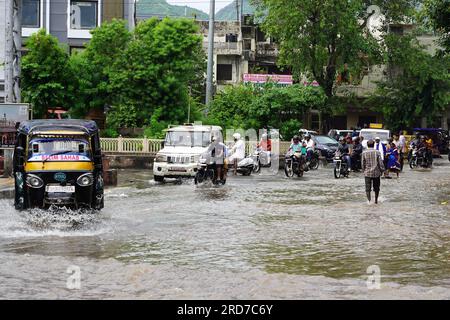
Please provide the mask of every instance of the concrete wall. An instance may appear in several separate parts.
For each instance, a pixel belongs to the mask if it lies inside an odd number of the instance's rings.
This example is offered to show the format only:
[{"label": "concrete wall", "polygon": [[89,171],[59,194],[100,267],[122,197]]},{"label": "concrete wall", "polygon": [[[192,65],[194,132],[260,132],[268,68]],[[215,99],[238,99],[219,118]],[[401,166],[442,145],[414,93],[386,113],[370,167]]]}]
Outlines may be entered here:
[{"label": "concrete wall", "polygon": [[126,155],[106,155],[106,157],[109,161],[109,167],[112,169],[152,169],[153,167],[154,156]]}]

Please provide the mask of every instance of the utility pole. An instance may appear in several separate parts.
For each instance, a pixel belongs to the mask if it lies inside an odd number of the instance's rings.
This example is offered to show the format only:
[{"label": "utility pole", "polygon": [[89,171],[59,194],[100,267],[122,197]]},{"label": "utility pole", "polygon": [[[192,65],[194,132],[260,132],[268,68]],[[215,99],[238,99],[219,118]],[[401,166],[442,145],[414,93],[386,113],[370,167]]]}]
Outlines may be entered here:
[{"label": "utility pole", "polygon": [[135,27],[136,23],[136,1],[134,0],[129,0],[128,5],[128,25],[129,31],[133,31]]},{"label": "utility pole", "polygon": [[22,0],[6,0],[5,4],[6,6],[6,13],[5,48],[5,86],[6,102],[13,103],[21,103],[20,84],[19,82],[20,78],[21,42],[21,14]]},{"label": "utility pole", "polygon": [[212,99],[213,93],[213,78],[214,56],[214,33],[215,11],[215,0],[210,0],[209,28],[208,31],[208,53],[207,70],[206,93],[206,107],[208,111],[208,109]]}]

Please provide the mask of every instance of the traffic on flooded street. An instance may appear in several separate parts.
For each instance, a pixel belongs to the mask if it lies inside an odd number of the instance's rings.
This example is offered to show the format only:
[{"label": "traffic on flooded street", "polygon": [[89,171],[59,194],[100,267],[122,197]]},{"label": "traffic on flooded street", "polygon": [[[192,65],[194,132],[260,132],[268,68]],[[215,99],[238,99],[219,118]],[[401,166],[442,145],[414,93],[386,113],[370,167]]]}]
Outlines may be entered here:
[{"label": "traffic on flooded street", "polygon": [[[118,178],[118,186],[105,189],[105,208],[99,212],[53,208],[49,210],[34,208],[29,211],[15,211],[13,199],[0,199],[0,296],[8,299],[25,298],[101,298],[188,299],[195,298],[218,299],[391,298],[450,299],[450,269],[448,263],[450,248],[450,162],[445,159],[436,159],[432,169],[405,169],[399,179],[381,179],[381,192],[378,205],[366,204],[363,173],[351,172],[348,178],[335,179],[332,165],[323,166],[301,177],[287,178],[282,169],[274,176],[269,168],[261,168],[261,172],[248,177],[229,175],[226,185],[202,184],[196,186],[193,180],[168,180],[164,183],[155,182],[151,170],[120,170]],[[81,288],[72,291],[67,284],[75,269],[81,276]]]}]

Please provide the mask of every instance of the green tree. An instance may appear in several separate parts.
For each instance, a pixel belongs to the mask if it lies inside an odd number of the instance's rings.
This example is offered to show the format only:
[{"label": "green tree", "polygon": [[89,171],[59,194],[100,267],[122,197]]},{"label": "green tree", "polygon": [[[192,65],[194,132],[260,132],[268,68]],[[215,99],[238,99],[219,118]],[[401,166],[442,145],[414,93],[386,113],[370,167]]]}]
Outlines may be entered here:
[{"label": "green tree", "polygon": [[443,52],[447,54],[450,53],[450,0],[423,0],[423,9],[421,13],[422,22],[427,26],[436,32],[440,37],[440,43],[443,48]]},{"label": "green tree", "polygon": [[433,56],[425,51],[419,44],[413,35],[400,36],[392,34],[386,37],[385,42],[387,47],[388,75],[385,80],[381,81],[374,95],[369,99],[369,103],[375,105],[383,114],[387,125],[393,130],[408,128],[419,122],[421,118],[427,118],[430,122],[450,105],[450,76],[448,72],[450,68],[450,57]]},{"label": "green tree", "polygon": [[131,33],[127,30],[125,21],[113,19],[111,22],[105,23],[92,31],[92,38],[82,53],[71,55],[71,66],[77,73],[79,81],[79,85],[77,93],[78,102],[71,110],[72,114],[79,117],[83,116],[91,109],[103,109],[105,105],[112,105],[114,96],[111,90],[111,81],[112,73],[115,71],[114,66],[121,58],[131,39]]},{"label": "green tree", "polygon": [[31,36],[26,43],[27,53],[22,60],[22,75],[21,84],[23,101],[32,104],[34,117],[39,118],[44,117],[49,109],[60,107],[70,108],[74,100],[73,92],[77,86],[77,80],[70,66],[67,51],[59,45],[57,38],[46,33],[45,30],[40,30]]},{"label": "green tree", "polygon": [[279,129],[282,135],[286,137],[290,137],[297,132],[301,127],[304,114],[311,109],[318,109],[322,108],[326,101],[326,97],[321,88],[307,87],[300,85],[294,85],[286,87],[279,87],[271,83],[267,83],[264,87],[257,87],[250,85],[229,86],[223,91],[217,94],[211,105],[210,109],[208,121],[213,123],[222,125],[226,128],[258,129],[271,127]]},{"label": "green tree", "polygon": [[[111,92],[113,96],[114,106],[118,108],[122,106],[136,109],[137,126],[149,125],[151,121],[164,127],[171,123],[181,123],[187,120],[189,97],[188,84],[198,76],[199,72],[204,72],[204,54],[201,50],[202,39],[198,34],[198,27],[193,21],[186,19],[166,19],[160,20],[154,19],[147,20],[138,24],[135,30],[133,39],[131,40],[111,72]],[[195,110],[192,114],[198,114]]]}]

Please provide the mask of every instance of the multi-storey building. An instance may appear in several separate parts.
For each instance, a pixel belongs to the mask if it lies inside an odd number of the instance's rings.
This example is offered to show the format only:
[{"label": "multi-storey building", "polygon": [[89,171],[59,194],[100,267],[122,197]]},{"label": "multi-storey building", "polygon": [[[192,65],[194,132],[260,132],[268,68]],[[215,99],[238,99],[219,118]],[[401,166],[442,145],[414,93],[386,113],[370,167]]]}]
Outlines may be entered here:
[{"label": "multi-storey building", "polygon": [[[129,1],[119,0],[22,0],[22,36],[25,44],[27,38],[40,29],[44,29],[51,34],[57,37],[60,42],[66,44],[70,51],[82,49],[86,43],[92,37],[90,31],[106,21],[116,18],[128,20]],[[5,1],[0,1],[0,102],[4,101],[4,79],[3,64],[5,52]]]}]

